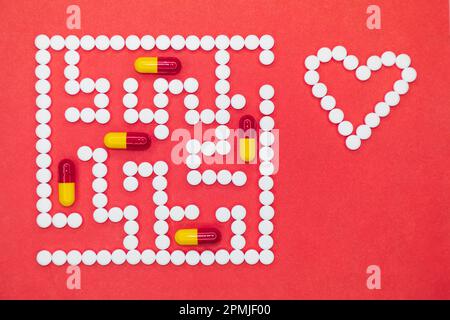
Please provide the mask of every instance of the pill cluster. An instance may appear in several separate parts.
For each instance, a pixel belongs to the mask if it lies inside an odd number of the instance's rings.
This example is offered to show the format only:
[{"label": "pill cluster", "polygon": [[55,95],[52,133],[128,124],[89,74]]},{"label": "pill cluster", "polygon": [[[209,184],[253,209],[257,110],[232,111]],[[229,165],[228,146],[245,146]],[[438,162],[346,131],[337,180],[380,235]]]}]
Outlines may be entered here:
[{"label": "pill cluster", "polygon": [[[52,177],[50,167],[52,160],[49,154],[51,147],[50,136],[51,104],[49,75],[51,71],[48,65],[51,60],[50,50],[59,51],[66,49],[64,59],[67,65],[64,70],[66,93],[70,96],[95,93],[94,106],[81,109],[71,106],[64,111],[65,119],[70,123],[77,122],[107,124],[112,116],[107,109],[110,102],[107,94],[111,88],[110,82],[104,77],[96,79],[87,78],[79,79],[80,71],[77,65],[81,58],[78,49],[89,51],[95,49],[101,52],[109,49],[118,51],[125,48],[132,51],[140,49],[147,51],[155,49],[162,51],[170,48],[176,51],[184,49],[192,51],[199,49],[206,51],[216,50],[214,56],[217,65],[215,72],[217,79],[215,90],[217,94],[215,101],[216,110],[207,108],[197,112],[200,102],[196,93],[199,87],[197,79],[190,77],[183,79],[174,78],[169,81],[161,77],[154,78],[153,88],[156,93],[153,99],[155,110],[148,108],[137,111],[139,82],[131,77],[123,81],[123,118],[126,123],[133,124],[139,121],[145,124],[155,122],[154,137],[159,140],[165,140],[169,135],[167,124],[170,116],[165,109],[169,104],[169,96],[184,94],[185,120],[188,125],[216,123],[215,142],[192,139],[186,144],[187,157],[185,163],[189,169],[187,180],[190,185],[207,184],[244,186],[248,180],[244,171],[220,170],[216,172],[210,169],[198,171],[204,157],[210,157],[216,154],[224,156],[231,152],[229,123],[230,117],[229,106],[238,111],[244,109],[247,102],[245,96],[238,93],[228,97],[230,86],[228,79],[231,73],[228,63],[230,59],[229,51],[252,50],[260,49],[259,60],[263,65],[271,65],[274,60],[273,48],[274,40],[270,35],[242,37],[238,35],[230,37],[223,35],[198,37],[193,35],[186,37],[176,35],[170,38],[164,34],[155,38],[147,34],[140,38],[134,35],[124,38],[117,35],[110,38],[102,35],[95,38],[88,35],[81,38],[71,35],[67,37],[38,35],[35,40],[37,66],[35,72],[37,79],[35,87],[37,94],[36,129],[38,157],[36,157],[38,186],[36,192],[39,198],[36,205],[38,211],[37,224],[44,229],[52,225],[59,229],[67,225],[73,228],[79,228],[83,221],[82,216],[75,212],[67,214],[61,212],[51,216],[52,203],[49,198],[52,192],[49,182]],[[259,107],[263,118],[259,121],[260,135],[256,136],[257,122],[251,115],[241,117],[240,128],[243,132],[239,139],[240,157],[244,163],[251,163],[258,153],[261,160],[259,167],[261,177],[259,181],[261,210],[259,250],[251,249],[244,251],[246,226],[244,219],[247,213],[243,205],[236,205],[229,209],[222,207],[215,212],[218,223],[224,223],[233,218],[230,228],[233,234],[231,243],[232,250],[220,249],[215,252],[208,250],[168,251],[172,240],[167,236],[169,229],[168,219],[177,222],[185,220],[194,223],[191,229],[176,229],[174,240],[179,246],[194,246],[218,242],[222,240],[220,230],[213,227],[197,227],[195,221],[200,217],[200,208],[194,204],[168,207],[167,181],[168,165],[165,161],[135,163],[130,160],[123,164],[122,169],[124,176],[123,187],[128,193],[138,190],[140,178],[151,178],[153,191],[152,201],[156,206],[153,230],[157,236],[155,240],[156,251],[149,249],[138,251],[139,241],[137,235],[140,229],[137,219],[139,212],[138,208],[131,204],[122,208],[115,206],[108,207],[107,187],[108,150],[147,150],[151,144],[151,136],[142,132],[109,132],[105,134],[103,141],[106,148],[82,146],[77,151],[78,160],[84,162],[92,161],[93,219],[96,223],[123,223],[124,234],[123,249],[114,250],[54,251],[41,250],[35,258],[40,265],[79,265],[137,264],[142,263],[148,265],[155,263],[162,265],[172,264],[205,265],[234,263],[269,264],[273,262],[272,219],[274,215],[272,194],[274,167],[272,160],[274,153],[272,148],[275,138],[272,132],[275,123],[272,117],[274,89],[269,85],[262,85],[259,92],[262,101]],[[60,204],[68,208],[76,202],[75,190],[77,169],[75,162],[69,159],[61,159],[58,166],[58,192]],[[181,62],[175,57],[159,57],[141,57],[135,60],[134,68],[137,73],[162,75],[175,75],[181,70]]]},{"label": "pill cluster", "polygon": [[[414,82],[417,77],[417,73],[415,69],[411,67],[411,58],[406,54],[401,54],[397,55],[390,51],[386,51],[380,56],[374,55],[368,58],[366,65],[360,63],[356,56],[348,54],[346,48],[342,46],[337,46],[332,49],[325,47],[318,50],[317,54],[308,56],[305,60],[305,66],[307,70],[304,77],[305,82],[312,87],[312,95],[320,100],[320,104],[323,109],[328,112],[329,121],[337,126],[338,133],[346,138],[345,143],[349,150],[356,150],[360,148],[362,141],[369,139],[372,134],[373,129],[379,126],[381,119],[389,114],[391,109],[398,105],[400,101],[400,96],[408,92],[410,83]],[[355,71],[356,78],[361,81],[367,81],[371,76],[372,72],[378,71],[383,67],[390,67],[395,66],[401,70],[401,78],[394,83],[393,89],[385,94],[384,101],[376,103],[374,111],[367,114],[364,119],[364,123],[359,125],[354,132],[354,125],[349,121],[345,119],[344,111],[336,106],[336,101],[334,97],[329,94],[326,85],[320,82],[320,77],[317,71],[321,63],[327,63],[332,60],[341,62],[346,70],[351,71]]]}]

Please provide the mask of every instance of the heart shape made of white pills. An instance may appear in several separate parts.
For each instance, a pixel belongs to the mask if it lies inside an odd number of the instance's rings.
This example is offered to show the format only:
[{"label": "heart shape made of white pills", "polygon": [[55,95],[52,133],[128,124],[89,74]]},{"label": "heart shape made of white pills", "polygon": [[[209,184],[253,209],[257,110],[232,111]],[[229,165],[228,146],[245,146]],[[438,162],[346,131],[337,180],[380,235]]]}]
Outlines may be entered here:
[{"label": "heart shape made of white pills", "polygon": [[[416,70],[411,67],[411,58],[406,54],[397,55],[390,51],[386,51],[380,56],[375,55],[368,58],[367,63],[360,65],[357,57],[353,55],[348,55],[345,47],[341,46],[337,46],[332,49],[325,47],[318,50],[317,55],[310,55],[305,60],[305,66],[308,70],[305,74],[304,79],[306,83],[312,87],[312,93],[316,98],[320,99],[320,104],[323,109],[328,112],[329,121],[337,125],[339,134],[346,137],[345,143],[348,149],[353,150],[359,149],[361,145],[361,141],[370,138],[373,129],[379,126],[381,119],[389,114],[391,109],[399,104],[401,95],[405,95],[409,89],[409,84],[416,80],[417,76]],[[376,104],[373,112],[369,112],[364,119],[364,123],[360,125],[354,131],[354,126],[350,121],[344,120],[345,114],[340,108],[336,108],[336,101],[334,97],[328,94],[326,84],[319,82],[320,77],[317,71],[321,63],[326,63],[332,60],[341,62],[346,70],[355,71],[356,78],[361,81],[366,81],[370,78],[372,73],[381,69],[381,67],[391,67],[395,65],[401,70],[401,78],[394,83],[393,90],[386,93],[383,101]]]}]

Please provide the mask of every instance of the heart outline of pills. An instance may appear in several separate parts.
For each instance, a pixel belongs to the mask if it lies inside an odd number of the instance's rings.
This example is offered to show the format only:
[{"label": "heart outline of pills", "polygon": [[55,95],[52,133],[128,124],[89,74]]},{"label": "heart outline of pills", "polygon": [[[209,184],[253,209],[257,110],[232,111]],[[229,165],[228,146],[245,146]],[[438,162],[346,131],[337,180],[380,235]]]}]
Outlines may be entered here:
[{"label": "heart outline of pills", "polygon": [[[397,55],[391,51],[386,51],[380,56],[374,55],[368,58],[367,63],[360,65],[357,57],[353,55],[348,55],[345,47],[341,46],[337,46],[332,49],[325,47],[319,49],[316,55],[309,55],[305,60],[305,66],[307,70],[304,77],[304,81],[311,86],[313,96],[320,99],[320,104],[323,109],[328,112],[328,117],[331,123],[337,125],[339,134],[346,137],[345,144],[348,149],[354,151],[360,148],[362,141],[370,138],[373,129],[379,126],[382,118],[386,117],[390,113],[390,109],[398,105],[400,101],[400,96],[406,94],[409,90],[409,84],[415,81],[417,77],[417,73],[415,69],[411,67],[411,58],[406,54]],[[328,94],[327,86],[323,83],[319,82],[320,76],[317,70],[321,64],[330,62],[332,60],[342,63],[345,69],[349,71],[355,71],[355,75],[357,79],[364,82],[370,79],[372,72],[378,71],[383,67],[388,67],[397,66],[401,71],[401,78],[394,82],[393,90],[387,92],[383,101],[376,104],[373,111],[365,115],[364,122],[355,129],[353,123],[345,119],[344,113],[340,108],[336,108],[336,101],[334,97]]]}]

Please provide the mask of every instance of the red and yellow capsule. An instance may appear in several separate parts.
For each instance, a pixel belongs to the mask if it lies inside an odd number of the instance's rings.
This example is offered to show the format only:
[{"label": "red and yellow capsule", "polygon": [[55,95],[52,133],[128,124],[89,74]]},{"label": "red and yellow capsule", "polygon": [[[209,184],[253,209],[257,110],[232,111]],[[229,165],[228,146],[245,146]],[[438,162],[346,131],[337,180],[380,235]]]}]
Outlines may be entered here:
[{"label": "red and yellow capsule", "polygon": [[250,162],[254,160],[256,155],[256,122],[254,118],[250,115],[245,115],[240,118],[239,125],[239,155],[241,160],[245,162]]},{"label": "red and yellow capsule", "polygon": [[215,243],[220,241],[221,235],[220,231],[214,228],[195,228],[191,229],[181,229],[175,232],[175,240],[178,245],[187,246],[193,246],[201,244],[210,244]]},{"label": "red and yellow capsule", "polygon": [[180,60],[174,57],[140,57],[135,60],[134,65],[136,71],[140,73],[146,73],[167,75],[171,75],[178,74],[181,69],[181,64]]},{"label": "red and yellow capsule", "polygon": [[67,207],[71,206],[75,201],[75,165],[70,159],[64,159],[59,162],[58,169],[58,189],[59,201],[62,206]]},{"label": "red and yellow capsule", "polygon": [[151,140],[147,133],[133,132],[108,132],[104,137],[104,143],[107,148],[114,149],[140,150],[145,150],[149,148],[151,144]]}]

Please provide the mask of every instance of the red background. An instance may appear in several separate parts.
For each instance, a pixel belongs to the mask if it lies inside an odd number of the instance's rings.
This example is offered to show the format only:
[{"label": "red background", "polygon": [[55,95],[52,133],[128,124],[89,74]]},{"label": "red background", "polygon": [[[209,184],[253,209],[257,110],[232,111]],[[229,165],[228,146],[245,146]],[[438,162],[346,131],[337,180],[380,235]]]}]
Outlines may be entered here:
[{"label": "red background", "polygon": [[[82,14],[82,29],[73,33],[65,27],[67,1],[1,1],[0,22],[1,37],[0,96],[2,114],[0,220],[2,253],[0,257],[0,298],[68,298],[233,299],[318,299],[331,298],[382,299],[450,298],[449,211],[450,99],[449,80],[449,1],[303,1],[78,1]],[[35,114],[34,37],[39,34],[141,35],[272,34],[275,39],[275,64],[261,68],[254,53],[232,54],[232,93],[245,93],[250,110],[257,111],[257,89],[264,83],[272,83],[276,90],[276,124],[280,131],[280,169],[275,178],[275,262],[271,265],[181,266],[82,266],[82,290],[67,290],[65,267],[39,267],[35,261],[36,252],[41,249],[119,248],[123,235],[122,224],[97,226],[91,218],[89,164],[80,164],[79,197],[86,200],[74,209],[83,212],[85,222],[79,230],[38,229],[35,220]],[[371,55],[389,50],[410,55],[419,77],[399,104],[357,152],[350,152],[303,80],[305,57],[324,46],[332,47],[341,44],[364,61]],[[135,76],[129,65],[140,52],[129,53],[125,50],[115,56],[109,51],[103,55],[93,52],[81,56],[81,77],[105,76],[112,81],[110,96],[113,119],[107,126],[78,124],[70,127],[63,120],[64,108],[73,103],[79,107],[92,103],[92,96],[73,100],[64,95],[63,53],[52,55],[52,158],[71,156],[82,143],[100,147],[104,132],[123,127],[120,85],[125,77]],[[257,168],[246,169],[250,183],[243,190],[234,188],[190,188],[185,181],[186,168],[170,164],[169,185],[169,205],[195,203],[200,206],[205,222],[212,221],[214,208],[248,200],[248,229],[255,229],[259,220],[257,212]],[[399,73],[396,69],[381,70],[366,83],[360,84],[351,73],[334,63],[321,68],[321,76],[350,120],[358,124],[392,86]],[[184,52],[179,55],[186,62],[181,77],[194,76],[200,80],[201,106],[214,106],[214,54]],[[172,143],[156,143],[149,154],[115,154],[108,159],[109,172],[118,171],[125,160],[145,161],[167,160]],[[108,196],[112,205],[149,203],[150,186],[134,195],[126,194],[120,186],[122,173],[109,177]],[[366,26],[366,7],[371,4],[380,5],[382,14],[382,30],[368,30]],[[366,289],[366,268],[374,263],[382,269],[382,290]],[[141,243],[153,245],[151,213],[149,209],[139,217],[142,231]],[[169,106],[171,130],[183,123],[184,110],[180,99]],[[140,101],[145,101],[145,86],[152,87],[141,78]],[[249,247],[256,247],[256,232],[249,231]],[[214,203],[204,197],[214,196]],[[230,125],[238,124],[235,116]]]}]

